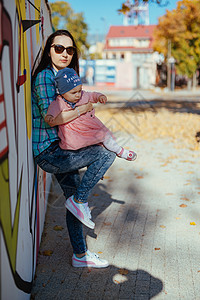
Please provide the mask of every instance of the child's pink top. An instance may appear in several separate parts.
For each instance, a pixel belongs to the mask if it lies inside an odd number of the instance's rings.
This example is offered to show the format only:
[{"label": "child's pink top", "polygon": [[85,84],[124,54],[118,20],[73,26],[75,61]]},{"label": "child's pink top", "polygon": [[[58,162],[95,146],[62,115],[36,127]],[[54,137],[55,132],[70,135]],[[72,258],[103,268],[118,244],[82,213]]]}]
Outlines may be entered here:
[{"label": "child's pink top", "polygon": [[[71,150],[75,150],[91,145],[97,144],[103,142],[105,138],[105,136],[108,132],[110,133],[109,129],[105,127],[105,126],[95,115],[95,111],[94,109],[90,112],[88,112],[67,123],[57,126],[59,127],[58,134],[61,140],[59,145],[63,149]],[[56,100],[51,103],[48,109],[47,113],[55,117],[62,111],[67,111],[72,109],[70,105],[66,102],[65,102],[61,96],[57,96]],[[83,91],[80,100],[76,103],[76,107],[89,102],[95,103],[98,101],[98,97],[103,94],[95,92],[90,92]]]}]

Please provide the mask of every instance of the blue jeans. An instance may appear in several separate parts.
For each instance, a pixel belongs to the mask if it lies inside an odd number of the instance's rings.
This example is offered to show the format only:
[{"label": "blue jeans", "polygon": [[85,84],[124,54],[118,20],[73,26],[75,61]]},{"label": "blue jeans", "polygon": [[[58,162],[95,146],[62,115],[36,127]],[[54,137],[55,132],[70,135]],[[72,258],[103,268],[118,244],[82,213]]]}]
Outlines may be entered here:
[{"label": "blue jeans", "polygon": [[[56,177],[63,191],[66,198],[74,194],[76,199],[83,202],[87,202],[88,197],[92,189],[103,176],[114,161],[116,156],[115,153],[109,151],[103,147],[98,145],[94,145],[76,150],[62,150],[57,143],[54,143],[35,158],[36,163],[46,172],[55,174]],[[82,223],[67,210],[67,215],[66,217],[69,234],[74,253],[79,254],[83,253],[87,251],[85,240],[83,236],[83,232]],[[78,170],[84,167],[88,167],[85,172],[81,181]]]}]

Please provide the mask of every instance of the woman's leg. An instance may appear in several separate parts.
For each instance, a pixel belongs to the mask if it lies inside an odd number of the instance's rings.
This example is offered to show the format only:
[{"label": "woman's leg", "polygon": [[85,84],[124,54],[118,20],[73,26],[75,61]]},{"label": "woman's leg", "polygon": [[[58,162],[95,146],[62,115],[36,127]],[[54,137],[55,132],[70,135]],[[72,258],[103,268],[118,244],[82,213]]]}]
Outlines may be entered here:
[{"label": "woman's leg", "polygon": [[[83,224],[68,210],[66,210],[66,222],[70,239],[73,250],[73,253],[78,254],[82,254],[86,252],[87,250],[85,239],[83,235]],[[64,193],[66,199],[75,193],[75,192],[77,188],[80,184],[80,176],[78,171],[73,172],[64,174],[55,174],[56,178],[62,189]]]},{"label": "woman's leg", "polygon": [[116,155],[115,153],[109,151],[103,147],[101,146],[96,146],[96,148],[92,147],[92,151],[89,152],[90,158],[90,162],[87,166],[87,168],[86,172],[85,172],[80,184],[76,191],[75,196],[76,199],[82,202],[87,202],[88,197],[92,189],[100,179],[101,179],[112,164],[114,162]]},{"label": "woman's leg", "polygon": [[73,172],[82,168],[87,167],[87,168],[79,186],[76,191],[75,195],[76,199],[82,202],[87,202],[88,197],[92,189],[96,184],[103,176],[115,160],[116,154],[108,150],[102,146],[96,145],[91,146],[79,149],[80,150],[65,150],[61,149],[58,145],[53,145],[55,146],[50,147],[40,154],[40,161],[36,161],[42,169],[46,171],[51,173],[58,174],[70,172]]},{"label": "woman's leg", "polygon": [[[47,172],[55,174],[65,194],[65,197],[67,197],[74,193],[75,188],[79,185],[78,189],[78,199],[80,193],[80,199],[87,201],[87,198],[91,190],[94,186],[103,176],[107,170],[113,162],[115,158],[115,154],[105,149],[104,147],[95,145],[78,150],[74,151],[69,151],[63,150],[57,145],[52,145],[47,149],[43,152],[35,159],[38,164],[41,168]],[[72,245],[74,253],[84,253],[86,248],[85,243],[83,236],[82,229],[82,223],[78,220],[72,215],[68,211],[67,216],[67,224]],[[74,172],[81,168],[88,166],[88,167],[80,185],[78,180],[77,182],[77,176]],[[72,171],[74,178],[69,176]]]}]

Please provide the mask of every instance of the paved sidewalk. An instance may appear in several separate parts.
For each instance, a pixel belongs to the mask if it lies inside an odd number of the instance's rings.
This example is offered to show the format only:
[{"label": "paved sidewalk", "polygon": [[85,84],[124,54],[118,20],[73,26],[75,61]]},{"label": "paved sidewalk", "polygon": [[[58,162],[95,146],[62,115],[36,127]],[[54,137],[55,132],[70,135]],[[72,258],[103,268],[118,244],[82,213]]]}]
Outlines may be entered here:
[{"label": "paved sidewalk", "polygon": [[88,248],[110,262],[110,267],[103,269],[76,269],[71,266],[72,251],[66,229],[64,199],[58,186],[54,179],[54,189],[49,201],[44,232],[40,249],[36,274],[32,295],[32,299],[95,299],[132,299],[137,300],[150,299],[189,300],[200,299],[200,192],[199,155],[197,151],[191,151],[187,149],[177,149],[166,140],[155,140],[150,142],[134,138],[127,137],[126,145],[138,152],[138,159],[134,162],[128,162],[118,158],[107,173],[103,181],[99,182],[92,192],[89,203],[96,226],[94,230],[85,228]]}]

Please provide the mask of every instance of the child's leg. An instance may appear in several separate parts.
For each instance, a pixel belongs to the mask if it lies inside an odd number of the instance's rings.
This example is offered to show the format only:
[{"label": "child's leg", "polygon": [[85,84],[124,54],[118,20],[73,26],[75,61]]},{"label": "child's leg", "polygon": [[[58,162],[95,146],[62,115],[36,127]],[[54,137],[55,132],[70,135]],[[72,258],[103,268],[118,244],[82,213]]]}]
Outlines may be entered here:
[{"label": "child's leg", "polygon": [[122,147],[118,145],[118,144],[111,135],[112,134],[107,133],[105,137],[105,141],[104,139],[103,144],[105,147],[106,148],[111,151],[117,154],[120,153],[121,149],[122,151]]},{"label": "child's leg", "polygon": [[131,161],[135,160],[137,156],[135,152],[128,150],[127,150],[120,146],[118,144],[113,138],[110,134],[107,134],[104,141],[103,140],[103,145],[109,150],[117,154],[117,156]]}]

